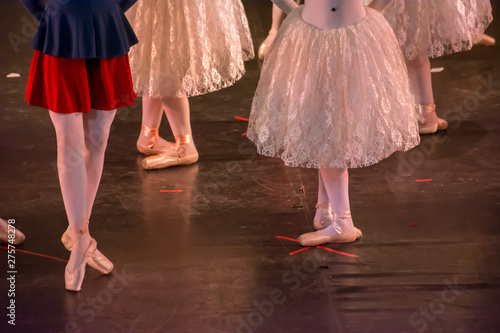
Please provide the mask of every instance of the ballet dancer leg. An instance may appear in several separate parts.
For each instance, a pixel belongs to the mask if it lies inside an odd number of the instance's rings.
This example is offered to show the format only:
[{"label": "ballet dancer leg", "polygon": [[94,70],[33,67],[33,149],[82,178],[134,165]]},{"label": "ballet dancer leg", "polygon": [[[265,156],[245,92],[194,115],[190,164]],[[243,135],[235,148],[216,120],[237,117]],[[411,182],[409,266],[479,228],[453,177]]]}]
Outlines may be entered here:
[{"label": "ballet dancer leg", "polygon": [[420,116],[419,129],[420,134],[429,134],[434,133],[438,130],[444,130],[449,126],[445,119],[438,118],[435,111],[435,107],[432,86],[430,61],[427,55],[419,55],[415,59],[407,61],[407,66],[411,85],[416,97],[417,102],[419,105]]},{"label": "ballet dancer leg", "polygon": [[143,109],[141,131],[137,143],[137,149],[142,153],[146,155],[156,155],[168,149],[173,149],[173,144],[165,140],[159,136],[159,127],[161,122],[161,118],[163,114],[163,108],[161,99],[147,96],[143,96],[142,101]]},{"label": "ballet dancer leg", "polygon": [[298,239],[301,245],[306,246],[314,246],[326,243],[343,243],[352,242],[361,237],[361,231],[354,227],[351,216],[348,192],[348,173],[347,168],[319,168],[330,203],[332,207],[333,215],[333,223],[326,228],[315,232],[308,233],[301,235]]},{"label": "ballet dancer leg", "polygon": [[69,261],[66,267],[65,274],[66,289],[70,290],[79,291],[85,274],[86,256],[92,253],[95,248],[92,244],[87,225],[86,199],[87,183],[87,176],[85,162],[84,158],[85,140],[83,125],[83,117],[81,113],[71,113],[65,114],[48,111],[56,132],[57,144],[57,163],[58,173],[61,191],[69,225],[75,232],[75,240],[73,244]]},{"label": "ballet dancer leg", "polygon": [[486,34],[483,34],[483,37],[481,41],[477,43],[480,45],[487,46],[492,47],[490,46],[495,46],[496,42],[495,38]]},{"label": "ballet dancer leg", "polygon": [[[90,218],[92,209],[101,178],[103,169],[105,152],[109,136],[110,128],[117,110],[105,111],[91,109],[89,113],[83,113],[83,123],[85,142],[84,156],[87,178],[86,197],[85,204],[87,224]],[[109,274],[113,268],[112,262],[96,249],[91,257],[86,261],[89,265],[105,274]],[[71,250],[76,238],[75,228],[69,227],[63,235],[61,240],[67,249]]]},{"label": "ballet dancer leg", "polygon": [[160,169],[172,166],[194,164],[198,159],[198,153],[193,141],[190,119],[190,111],[188,97],[181,98],[162,98],[161,102],[175,138],[175,144],[173,148],[165,151],[158,155],[148,157],[143,160],[143,167],[148,170],[153,169]]},{"label": "ballet dancer leg", "polygon": [[320,170],[318,170],[318,198],[316,206],[316,211],[313,222],[314,227],[317,231],[325,228],[329,226],[333,221],[333,217],[331,207],[328,196],[321,174]]}]

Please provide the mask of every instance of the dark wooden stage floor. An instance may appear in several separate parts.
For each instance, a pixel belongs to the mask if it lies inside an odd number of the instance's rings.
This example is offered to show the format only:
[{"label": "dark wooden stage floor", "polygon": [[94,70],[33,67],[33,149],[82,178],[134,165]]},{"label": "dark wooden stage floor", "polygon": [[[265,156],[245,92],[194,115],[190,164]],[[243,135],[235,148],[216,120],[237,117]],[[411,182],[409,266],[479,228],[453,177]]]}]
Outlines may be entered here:
[{"label": "dark wooden stage floor", "polygon": [[[261,65],[256,59],[247,63],[247,74],[235,86],[219,92],[191,99],[193,129],[201,160],[196,165],[151,172],[142,169],[135,143],[140,129],[141,99],[133,107],[119,110],[111,133],[102,182],[91,221],[91,230],[102,252],[115,262],[114,274],[106,277],[88,268],[81,293],[68,293],[64,287],[64,267],[69,255],[59,240],[67,224],[55,168],[56,148],[54,131],[47,111],[26,105],[24,94],[32,51],[24,39],[16,46],[7,41],[9,32],[25,37],[31,33],[25,26],[26,12],[16,0],[0,1],[0,217],[14,220],[28,238],[18,249],[35,253],[16,252],[15,326],[8,325],[7,251],[0,247],[0,332],[99,332],[187,332],[206,333],[221,332],[380,333],[423,332],[500,333],[500,48],[474,47],[472,51],[432,60],[433,67],[444,67],[444,71],[432,75],[439,114],[448,113],[449,131],[422,138],[422,145],[408,152],[396,154],[373,167],[351,170],[350,196],[354,220],[365,236],[357,243],[327,246],[335,252],[316,248],[290,255],[301,248],[297,243],[275,236],[294,237],[312,229],[317,181],[317,171],[287,168],[278,159],[259,157],[245,135],[247,123],[234,117],[248,117]],[[270,23],[270,1],[244,1],[256,48],[267,34]],[[486,32],[500,39],[500,21],[495,21]],[[500,2],[493,0],[494,14],[500,20]],[[162,126],[162,136],[171,138],[166,121]],[[12,72],[21,73],[21,78],[6,78]],[[183,190],[179,192],[164,192],[160,190]]]}]

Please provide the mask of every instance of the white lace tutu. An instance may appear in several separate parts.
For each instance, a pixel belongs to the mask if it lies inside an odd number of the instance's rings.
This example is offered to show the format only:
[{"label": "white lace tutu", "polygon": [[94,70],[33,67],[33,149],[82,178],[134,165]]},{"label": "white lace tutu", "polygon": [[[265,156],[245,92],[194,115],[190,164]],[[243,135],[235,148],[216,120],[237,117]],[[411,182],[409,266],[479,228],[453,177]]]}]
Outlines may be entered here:
[{"label": "white lace tutu", "polygon": [[309,24],[301,19],[302,5],[292,12],[284,22],[264,62],[261,77],[254,97],[247,136],[255,143],[259,154],[281,158],[287,166],[312,168],[327,167],[361,167],[374,164],[398,150],[408,150],[419,143],[417,106],[410,88],[404,59],[393,32],[383,15],[367,7],[367,16],[359,22],[344,28],[323,30]]},{"label": "white lace tutu", "polygon": [[254,49],[247,20],[241,0],[140,0],[126,13],[139,39],[139,44],[130,50],[130,61],[134,86],[137,93],[155,97],[173,97],[194,96],[221,89],[234,84],[245,72],[244,61],[254,58]]},{"label": "white lace tutu", "polygon": [[444,55],[468,50],[482,39],[484,31],[492,20],[492,8],[489,0],[395,0],[383,13],[393,28],[405,56],[410,61],[418,55],[426,54],[431,58],[439,57]]}]

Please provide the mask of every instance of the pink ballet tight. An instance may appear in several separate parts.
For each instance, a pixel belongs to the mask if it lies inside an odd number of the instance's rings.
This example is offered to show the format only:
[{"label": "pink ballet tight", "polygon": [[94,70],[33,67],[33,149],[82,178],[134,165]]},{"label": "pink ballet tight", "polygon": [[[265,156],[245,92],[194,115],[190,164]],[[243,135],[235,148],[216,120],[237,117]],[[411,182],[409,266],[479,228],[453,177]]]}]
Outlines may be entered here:
[{"label": "pink ballet tight", "polygon": [[145,126],[156,128],[160,126],[162,114],[164,110],[173,133],[175,137],[183,136],[191,134],[190,113],[189,102],[187,97],[175,98],[155,98],[144,96],[143,99],[143,110],[142,121]]},{"label": "pink ballet tight", "polygon": [[423,105],[427,105],[434,104],[433,92],[432,90],[431,69],[430,62],[428,56],[424,54],[419,56],[412,60],[407,60],[407,66],[411,85],[417,99],[417,103]]},{"label": "pink ballet tight", "polygon": [[[318,202],[321,203],[330,202],[333,214],[341,214],[350,211],[348,188],[348,172],[347,168],[319,168],[319,175]],[[339,219],[334,222],[341,227],[343,231],[348,233],[354,231],[354,226],[351,219]],[[327,227],[326,229],[319,231],[333,235],[337,234],[333,228]]]},{"label": "pink ballet tight", "polygon": [[[64,114],[48,111],[56,131],[57,143],[57,163],[60,185],[68,221],[70,227],[79,229],[86,228],[89,220],[102,173],[104,161],[104,156],[110,129],[116,110],[110,111],[92,110],[88,113],[72,113]],[[88,247],[91,236],[87,233],[78,238],[73,248],[77,250],[72,252],[69,264],[69,269],[74,270],[80,263],[82,254]]]}]

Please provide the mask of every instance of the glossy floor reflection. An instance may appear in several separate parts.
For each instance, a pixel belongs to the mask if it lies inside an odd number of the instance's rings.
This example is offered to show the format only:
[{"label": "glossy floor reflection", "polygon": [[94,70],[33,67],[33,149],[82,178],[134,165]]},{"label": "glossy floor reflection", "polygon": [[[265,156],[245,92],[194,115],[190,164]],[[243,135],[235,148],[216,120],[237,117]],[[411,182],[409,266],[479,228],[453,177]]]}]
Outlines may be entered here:
[{"label": "glossy floor reflection", "polygon": [[[201,162],[192,166],[146,173],[140,166],[142,157],[134,147],[140,128],[141,100],[135,107],[119,110],[111,135],[104,173],[91,221],[91,233],[98,241],[100,250],[113,260],[116,268],[110,277],[88,268],[82,291],[77,294],[64,291],[64,262],[21,252],[16,253],[16,327],[7,324],[7,251],[0,248],[0,332],[192,332],[201,333],[224,332],[349,332],[456,332],[500,333],[498,306],[500,302],[500,173],[500,48],[475,47],[472,51],[432,61],[433,67],[444,67],[444,72],[433,74],[436,100],[441,115],[449,110],[450,129],[445,133],[424,137],[420,146],[409,152],[396,154],[371,168],[352,170],[350,186],[351,204],[356,225],[363,230],[364,238],[353,244],[327,246],[344,254],[315,248],[289,255],[301,248],[297,243],[275,236],[294,237],[312,229],[317,181],[316,171],[286,168],[279,160],[261,157],[243,135],[247,123],[234,117],[248,117],[261,66],[257,59],[246,64],[248,73],[235,86],[216,93],[191,99],[193,128]],[[1,45],[0,58],[0,217],[13,219],[28,238],[19,249],[68,260],[69,254],[58,240],[67,224],[54,165],[56,154],[55,135],[47,111],[27,106],[23,99],[32,52],[27,43],[31,23],[18,1],[1,1],[0,6]],[[256,49],[267,34],[270,23],[270,1],[249,1],[245,2]],[[499,20],[488,29],[488,33],[500,39]],[[494,16],[500,19],[500,3],[494,1]],[[11,72],[21,73],[21,78],[5,78]],[[171,138],[166,122],[161,135]],[[160,192],[164,190],[179,190],[183,192]]]}]

